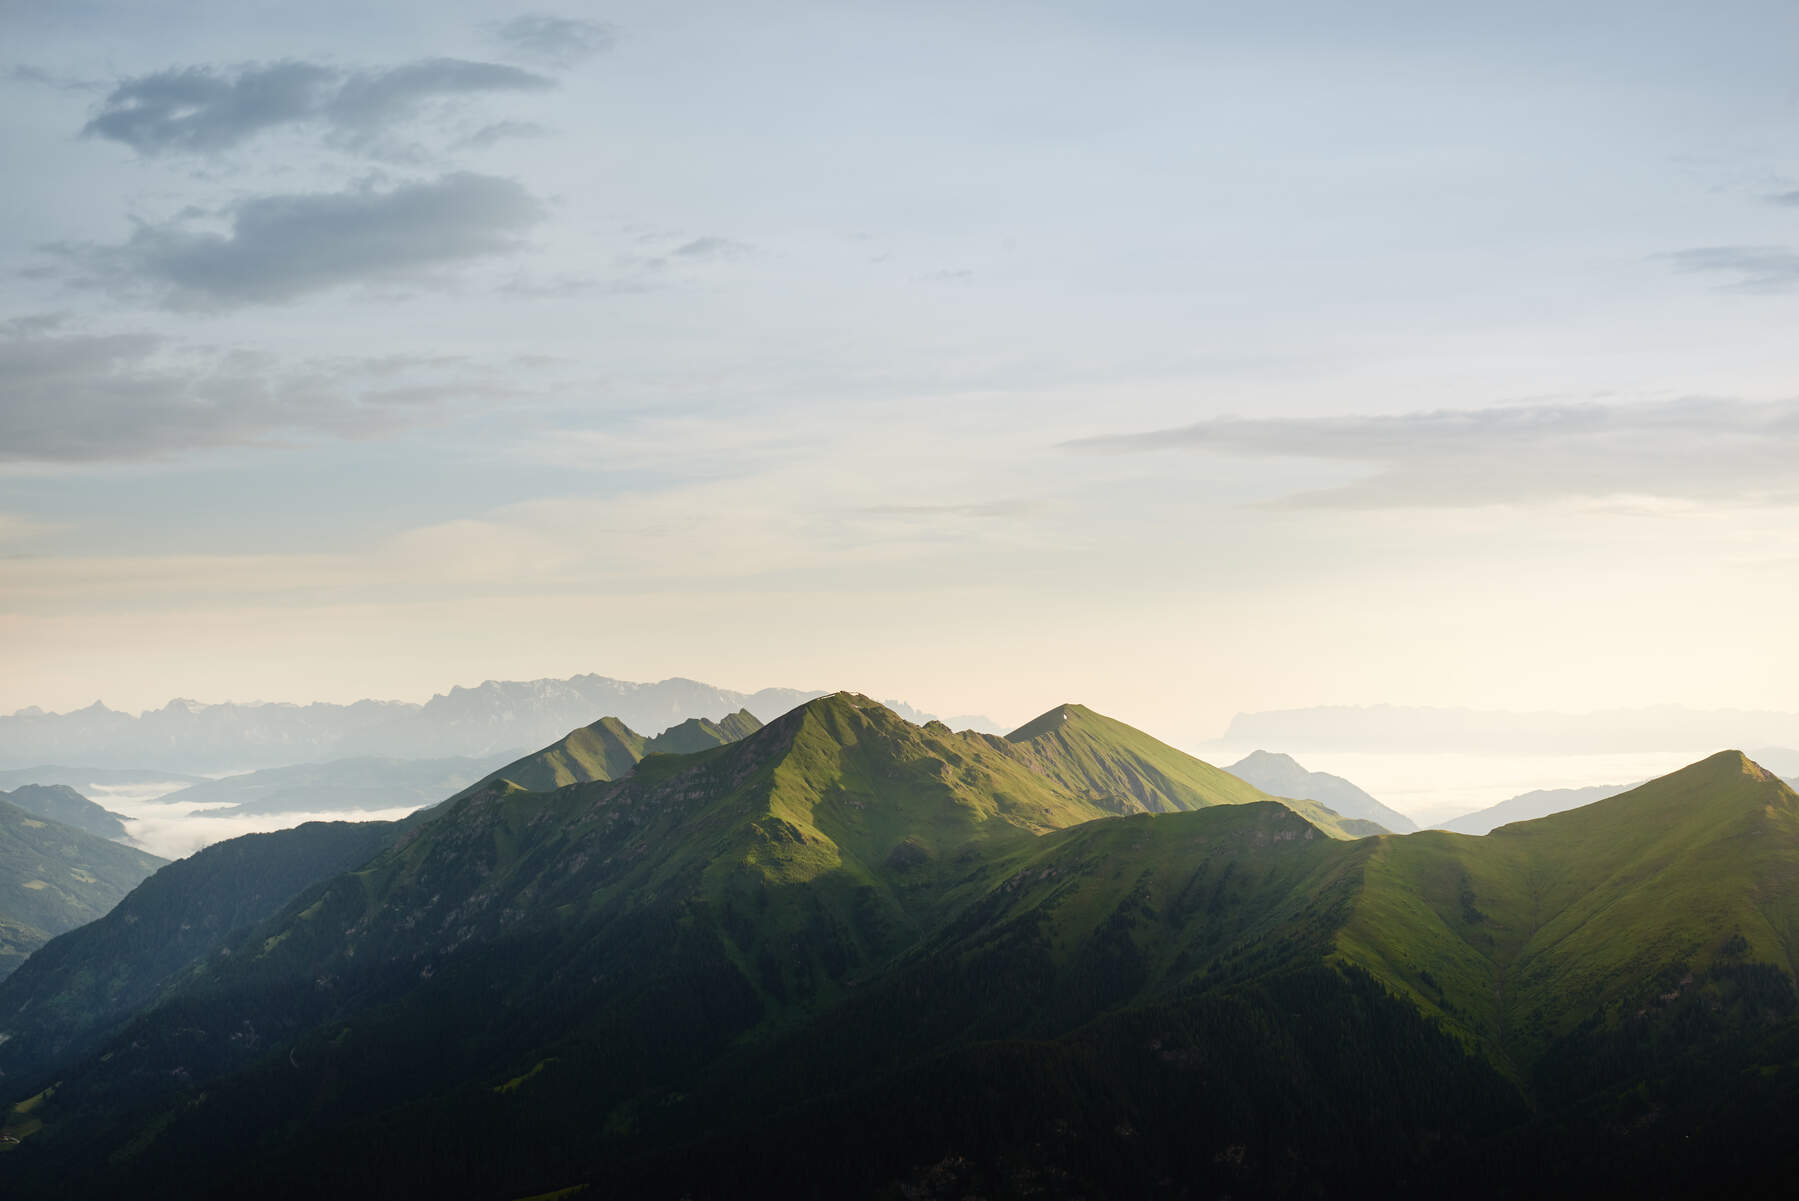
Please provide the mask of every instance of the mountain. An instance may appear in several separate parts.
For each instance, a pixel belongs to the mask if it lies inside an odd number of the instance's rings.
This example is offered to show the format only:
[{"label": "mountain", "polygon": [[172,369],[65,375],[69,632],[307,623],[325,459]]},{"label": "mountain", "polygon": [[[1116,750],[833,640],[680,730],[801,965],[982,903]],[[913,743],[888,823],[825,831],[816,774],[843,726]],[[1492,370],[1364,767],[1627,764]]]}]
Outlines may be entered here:
[{"label": "mountain", "polygon": [[311,823],[278,832],[246,835],[210,846],[187,858],[163,866],[104,915],[49,940],[0,984],[0,1080],[25,1076],[56,1058],[89,1046],[151,1000],[184,969],[220,948],[235,931],[270,917],[303,888],[361,865],[400,836],[400,823]]},{"label": "mountain", "polygon": [[127,837],[127,832],[120,815],[110,812],[66,785],[24,784],[9,792],[0,792],[0,798],[30,813],[53,820],[103,838],[114,839]]},{"label": "mountain", "polygon": [[[531,793],[504,779],[411,819],[395,843],[227,939],[88,1045],[4,1078],[15,1149],[0,1157],[7,1195],[527,1197],[585,1185],[600,1196],[1178,1197],[1425,1196],[1715,1195],[1780,1195],[1795,1164],[1789,1117],[1799,1103],[1799,1006],[1787,936],[1799,914],[1799,796],[1739,754],[1726,752],[1607,801],[1475,838],[1444,832],[1334,838],[1297,808],[1078,705],[1062,705],[1004,738],[910,723],[862,696],[839,694],[807,703],[744,738],[689,754],[650,755],[624,776]],[[29,998],[0,989],[10,1012],[30,1014]]]},{"label": "mountain", "polygon": [[1434,828],[1472,835],[1483,835],[1502,825],[1543,817],[1579,807],[1617,795],[1630,789],[1632,785],[1600,785],[1577,788],[1535,790],[1438,824]]},{"label": "mountain", "polygon": [[762,728],[763,723],[744,709],[715,722],[693,717],[650,738],[642,737],[617,718],[607,717],[572,732],[547,747],[502,766],[456,795],[456,799],[503,780],[529,791],[549,791],[574,783],[617,780],[628,774],[649,754],[687,754],[735,741]]},{"label": "mountain", "polygon": [[933,721],[940,721],[954,730],[973,730],[980,733],[1003,734],[1007,728],[980,714],[969,714],[941,717],[916,709],[902,701],[894,699],[884,699],[881,703],[903,719],[917,725],[923,725]]},{"label": "mountain", "polygon": [[743,708],[767,720],[820,693],[776,688],[745,694],[678,677],[646,685],[589,674],[568,678],[513,682],[488,681],[474,688],[456,687],[423,703],[365,700],[351,704],[203,703],[181,699],[135,716],[111,710],[100,703],[62,715],[31,708],[0,718],[0,764],[24,764],[54,758],[113,768],[165,768],[185,772],[234,772],[366,756],[398,759],[498,756],[545,743],[606,713],[638,729],[660,730],[695,716],[716,721]]},{"label": "mountain", "polygon": [[[494,1070],[531,1046],[572,1037],[583,1045],[600,1030],[632,1032],[603,1042],[609,1091],[640,1089],[680,1064],[703,1064],[755,1028],[778,1029],[841,1000],[1031,852],[1041,834],[1118,813],[1205,805],[1289,812],[1233,777],[1078,706],[1066,706],[1006,738],[910,725],[867,698],[841,694],[809,703],[746,738],[687,755],[651,755],[623,778],[529,793],[504,780],[419,819],[405,839],[358,870],[303,892],[278,916],[223,945],[62,1085],[46,1119],[81,1126],[97,1097],[121,1098],[177,1080],[245,1070],[271,1049],[350,1015],[377,1042],[360,1068],[398,1071],[406,1086]],[[442,1043],[430,1032],[469,1017],[471,1002],[509,1013],[489,1037]],[[421,1037],[438,1047],[427,1062],[412,1057]],[[1295,815],[1292,831],[1331,841]],[[167,1053],[179,1060],[142,1075],[145,1064]]]},{"label": "mountain", "polygon": [[100,917],[164,861],[156,857],[47,818],[41,818],[5,800],[0,800],[0,977],[15,971],[22,960],[50,937]]},{"label": "mountain", "polygon": [[200,782],[158,798],[158,802],[208,806],[210,815],[366,812],[417,807],[438,801],[463,788],[493,766],[493,758],[459,758],[411,760],[376,757],[361,757],[267,769]]},{"label": "mountain", "polygon": [[1790,785],[1799,777],[1799,750],[1783,747],[1766,747],[1749,752],[1751,758],[1787,780]]},{"label": "mountain", "polygon": [[[1028,756],[1033,768],[1112,813],[1166,812],[1269,799],[1267,795],[1237,777],[1182,752],[1124,724],[1102,716],[1080,705],[1061,705],[1006,736],[1006,741]],[[1347,819],[1317,801],[1301,798],[1285,802],[1332,835],[1351,838],[1388,832],[1375,822]]]},{"label": "mountain", "polygon": [[1545,818],[1502,826],[1481,839],[1432,830],[1384,842],[1373,851],[1367,883],[1338,941],[1339,950],[1487,1046],[1497,1059],[1521,1071],[1544,1066],[1544,1049],[1588,1019],[1609,1023],[1656,1004],[1656,995],[1672,989],[1668,1003],[1705,986],[1737,961],[1764,964],[1790,978],[1796,966],[1789,931],[1799,927],[1799,798],[1780,780],[1732,750],[1615,796]]},{"label": "mountain", "polygon": [[1328,773],[1309,771],[1288,755],[1258,750],[1224,769],[1265,792],[1282,797],[1306,798],[1326,804],[1344,816],[1376,822],[1393,832],[1408,833],[1418,829],[1410,819],[1386,806],[1346,779]]}]

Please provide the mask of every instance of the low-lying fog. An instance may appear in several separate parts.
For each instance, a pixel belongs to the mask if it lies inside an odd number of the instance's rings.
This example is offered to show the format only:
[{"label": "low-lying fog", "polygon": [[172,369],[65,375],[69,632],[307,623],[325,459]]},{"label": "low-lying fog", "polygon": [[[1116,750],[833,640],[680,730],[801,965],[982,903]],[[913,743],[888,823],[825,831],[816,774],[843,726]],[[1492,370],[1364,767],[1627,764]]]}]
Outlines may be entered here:
[{"label": "low-lying fog", "polygon": [[352,821],[397,820],[416,810],[416,805],[389,809],[209,816],[205,805],[161,802],[157,799],[185,787],[185,781],[118,786],[90,785],[80,791],[102,806],[122,816],[133,844],[151,853],[171,860],[185,857],[210,844],[241,835],[288,828],[310,821]]}]

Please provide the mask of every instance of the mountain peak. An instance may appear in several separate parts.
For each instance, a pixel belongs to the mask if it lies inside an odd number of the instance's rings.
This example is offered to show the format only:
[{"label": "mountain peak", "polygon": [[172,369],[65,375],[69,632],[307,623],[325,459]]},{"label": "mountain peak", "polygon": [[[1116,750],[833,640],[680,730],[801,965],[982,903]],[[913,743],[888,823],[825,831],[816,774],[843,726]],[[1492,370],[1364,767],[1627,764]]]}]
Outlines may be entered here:
[{"label": "mountain peak", "polygon": [[1232,767],[1276,766],[1293,768],[1303,770],[1302,766],[1291,755],[1258,749],[1253,751]]},{"label": "mountain peak", "polygon": [[1055,707],[1006,735],[1007,741],[1018,742],[1029,741],[1059,729],[1071,721],[1077,721],[1093,717],[1093,711],[1082,705],[1073,703],[1065,703]]}]

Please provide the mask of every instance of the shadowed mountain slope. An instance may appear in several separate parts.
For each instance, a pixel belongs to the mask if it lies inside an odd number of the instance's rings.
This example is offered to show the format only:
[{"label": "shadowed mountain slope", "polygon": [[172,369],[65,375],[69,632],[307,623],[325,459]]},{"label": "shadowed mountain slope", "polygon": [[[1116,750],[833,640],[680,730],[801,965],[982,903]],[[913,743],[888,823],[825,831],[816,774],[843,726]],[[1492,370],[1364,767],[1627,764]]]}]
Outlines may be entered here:
[{"label": "shadowed mountain slope", "polygon": [[0,792],[0,799],[11,803],[31,813],[106,839],[124,838],[128,833],[119,815],[105,809],[67,785],[49,784],[24,784],[9,793]]},{"label": "shadowed mountain slope", "polygon": [[0,975],[10,974],[27,955],[52,936],[97,918],[164,862],[157,857],[49,819],[36,816],[8,802],[0,801]]},{"label": "shadowed mountain slope", "polygon": [[49,1062],[87,1046],[154,998],[183,969],[219,948],[234,931],[270,917],[304,887],[362,864],[399,836],[399,823],[308,823],[289,830],[248,835],[215,844],[160,869],[103,916],[50,940],[0,985],[0,1078],[26,1078]]}]

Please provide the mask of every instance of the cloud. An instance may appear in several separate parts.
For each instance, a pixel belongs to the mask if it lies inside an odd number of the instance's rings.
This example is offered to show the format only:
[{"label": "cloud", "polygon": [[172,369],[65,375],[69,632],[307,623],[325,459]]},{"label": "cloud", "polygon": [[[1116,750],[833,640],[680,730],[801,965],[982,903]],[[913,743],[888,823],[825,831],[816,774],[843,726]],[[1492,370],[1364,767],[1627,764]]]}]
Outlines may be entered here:
[{"label": "cloud", "polygon": [[433,57],[382,69],[348,71],[295,60],[249,65],[228,73],[202,66],[172,69],[123,80],[110,92],[82,133],[121,142],[147,155],[170,153],[213,154],[235,148],[267,131],[284,126],[308,124],[324,127],[340,145],[365,150],[376,148],[385,130],[415,117],[427,102],[487,92],[542,91],[556,86],[552,79],[503,64]]},{"label": "cloud", "polygon": [[515,53],[561,67],[569,67],[609,50],[616,43],[616,31],[610,26],[590,21],[538,14],[520,16],[499,26],[494,35]]},{"label": "cloud", "polygon": [[101,334],[24,329],[0,327],[0,462],[68,462],[151,459],[202,447],[264,443],[291,436],[370,437],[436,418],[446,403],[478,391],[470,366],[456,359],[354,358],[287,363],[259,353],[195,351],[142,332]]},{"label": "cloud", "polygon": [[0,511],[0,544],[27,541],[59,530],[62,526],[52,523],[44,522],[18,514]]},{"label": "cloud", "polygon": [[1368,469],[1367,478],[1294,496],[1281,503],[1290,506],[1364,508],[1451,507],[1579,499],[1630,500],[1638,511],[1653,511],[1670,500],[1784,504],[1799,501],[1791,471],[1799,456],[1799,401],[1755,402],[1714,397],[1639,404],[1539,404],[1373,416],[1273,419],[1218,418],[1176,428],[1082,439],[1063,445],[1078,452],[1122,454],[1184,449],[1247,457],[1305,459]]},{"label": "cloud", "polygon": [[1770,195],[1766,198],[1771,203],[1785,207],[1799,207],[1799,189]]},{"label": "cloud", "polygon": [[1687,249],[1660,256],[1672,262],[1678,271],[1730,275],[1737,277],[1734,283],[1727,285],[1730,290],[1755,293],[1775,293],[1791,291],[1799,287],[1799,251],[1780,246],[1721,246]]},{"label": "cloud", "polygon": [[212,309],[287,301],[308,293],[370,280],[405,278],[436,267],[516,250],[522,234],[542,218],[540,205],[516,181],[471,173],[452,173],[433,181],[407,184],[383,191],[366,185],[341,192],[261,196],[241,201],[226,209],[231,227],[225,234],[192,228],[192,214],[160,224],[142,224],[125,244],[109,246],[79,245],[49,247],[89,271],[86,280],[128,289],[150,288],[172,307]]},{"label": "cloud", "polygon": [[337,127],[352,130],[372,131],[381,126],[411,117],[422,102],[434,98],[470,94],[487,91],[542,91],[556,86],[551,79],[507,65],[445,58],[423,60],[377,72],[359,72],[347,77],[326,109],[326,117]]},{"label": "cloud", "polygon": [[754,249],[747,244],[716,236],[703,236],[684,243],[670,252],[670,256],[690,260],[724,260],[742,258]]},{"label": "cloud", "polygon": [[551,131],[548,127],[538,123],[507,120],[489,124],[455,143],[454,149],[485,149],[501,141],[511,139],[529,139],[545,136]]},{"label": "cloud", "polygon": [[926,521],[941,517],[973,519],[997,519],[1028,515],[1039,510],[1042,506],[1036,502],[1021,500],[1003,500],[990,502],[958,503],[885,504],[860,507],[858,511],[867,515],[911,520]]}]

